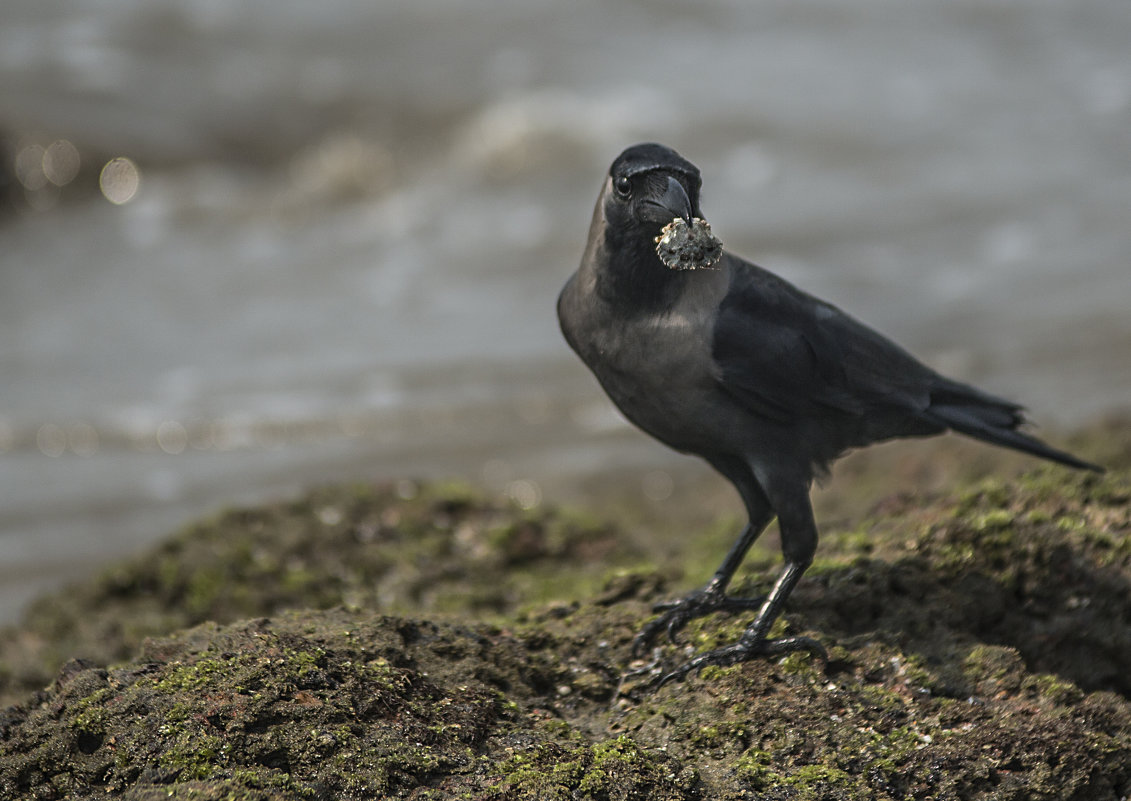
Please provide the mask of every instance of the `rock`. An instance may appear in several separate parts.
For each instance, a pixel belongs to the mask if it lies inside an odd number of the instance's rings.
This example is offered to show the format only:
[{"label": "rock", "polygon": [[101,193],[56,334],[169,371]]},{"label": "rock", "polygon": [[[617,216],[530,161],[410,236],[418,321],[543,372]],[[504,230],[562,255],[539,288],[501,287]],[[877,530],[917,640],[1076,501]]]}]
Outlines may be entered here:
[{"label": "rock", "polygon": [[[0,638],[0,665],[18,702],[0,714],[0,798],[119,798],[688,799],[1119,799],[1131,793],[1131,625],[1131,471],[1119,469],[1101,477],[1042,467],[1015,478],[980,479],[931,498],[896,496],[881,500],[867,519],[830,527],[817,562],[792,598],[780,628],[820,638],[832,656],[826,667],[802,654],[714,669],[657,691],[619,678],[630,660],[631,640],[655,601],[670,594],[674,565],[648,566],[621,531],[555,510],[524,511],[459,487],[328,488],[293,503],[233,512],[190,528],[154,551],[64,594]],[[663,645],[654,656],[666,667],[739,635],[745,617],[717,615],[690,623],[685,646]],[[677,562],[691,564],[680,591],[703,579],[719,553],[701,554],[684,532],[672,532]],[[17,682],[13,653],[37,641],[46,689],[30,692]],[[740,592],[757,593],[774,580],[774,561],[765,550],[752,556]]]}]

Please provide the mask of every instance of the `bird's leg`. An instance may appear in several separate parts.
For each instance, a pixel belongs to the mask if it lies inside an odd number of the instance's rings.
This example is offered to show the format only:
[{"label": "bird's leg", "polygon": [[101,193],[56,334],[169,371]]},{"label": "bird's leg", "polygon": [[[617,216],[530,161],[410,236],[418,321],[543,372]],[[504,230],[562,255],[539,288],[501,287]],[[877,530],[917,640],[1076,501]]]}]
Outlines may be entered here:
[{"label": "bird's leg", "polygon": [[638,657],[658,634],[665,631],[672,642],[676,642],[676,635],[690,620],[718,611],[728,611],[760,609],[763,605],[765,598],[739,598],[728,596],[724,593],[740,563],[769,520],[769,514],[763,514],[759,520],[752,520],[744,529],[711,579],[701,588],[681,599],[661,602],[653,606],[653,611],[663,613],[660,617],[646,624],[635,638],[633,644],[633,653]]},{"label": "bird's leg", "polygon": [[802,636],[774,639],[768,639],[767,634],[780,613],[786,599],[806,568],[804,564],[788,563],[761,607],[757,616],[737,642],[699,655],[662,678],[656,686],[683,679],[689,674],[710,665],[727,666],[759,657],[773,656],[798,651],[806,651],[826,662],[828,658],[824,647],[814,639]]},{"label": "bird's leg", "polygon": [[827,663],[827,654],[823,646],[814,639],[801,636],[776,639],[768,639],[768,633],[781,612],[786,600],[812,560],[817,545],[817,532],[805,485],[803,493],[791,492],[775,499],[779,517],[785,566],[754,619],[737,642],[702,654],[662,678],[658,686],[683,679],[689,674],[709,665],[728,666],[757,657],[772,656],[798,651],[807,651]]}]

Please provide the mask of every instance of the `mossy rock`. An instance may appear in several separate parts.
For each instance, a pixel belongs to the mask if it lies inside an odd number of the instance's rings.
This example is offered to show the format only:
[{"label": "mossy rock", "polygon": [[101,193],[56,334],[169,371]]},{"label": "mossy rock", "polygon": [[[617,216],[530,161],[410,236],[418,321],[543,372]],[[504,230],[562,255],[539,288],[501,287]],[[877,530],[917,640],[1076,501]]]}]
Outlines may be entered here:
[{"label": "mossy rock", "polygon": [[995,681],[1023,673],[1017,653],[986,647],[964,660],[978,695],[942,694],[932,667],[882,644],[841,651],[830,667],[759,661],[705,672],[683,684],[614,698],[636,620],[619,609],[591,605],[568,611],[556,607],[511,627],[447,624],[344,610],[300,612],[223,626],[207,624],[146,643],[137,659],[109,668],[71,661],[49,687],[0,715],[0,796],[7,798],[165,798],[690,799],[1121,798],[1131,786],[1131,703],[1113,692],[1070,693],[1041,680]]},{"label": "mossy rock", "polygon": [[[1119,799],[1131,795],[1131,570],[1131,472],[1089,476],[1049,467],[1016,478],[979,480],[943,495],[886,497],[866,517],[827,527],[819,563],[800,584],[775,632],[817,636],[831,653],[827,666],[800,654],[718,668],[653,691],[646,681],[700,651],[735,639],[747,619],[722,614],[691,622],[678,645],[659,643],[651,666],[632,661],[631,639],[682,568],[677,563],[648,564],[637,540],[612,526],[554,509],[527,511],[461,487],[388,486],[321,490],[299,501],[227,514],[188,529],[149,553],[38,605],[24,623],[0,635],[0,671],[16,704],[0,714],[0,798],[407,799]],[[751,558],[734,590],[757,593],[773,582],[776,564],[763,550]],[[694,572],[720,557],[678,533]],[[723,542],[720,526],[703,539]],[[621,682],[630,665],[641,673]]]},{"label": "mossy rock", "polygon": [[522,640],[489,627],[468,628],[337,610],[220,626],[208,623],[166,639],[148,641],[137,661],[108,670],[77,662],[68,663],[51,687],[5,713],[0,722],[0,795],[6,798],[77,798],[91,796],[202,798],[472,798],[493,799],[597,797],[684,798],[690,781],[673,779],[671,760],[616,734],[590,741],[563,724],[542,703],[577,678],[547,654],[530,650]]},{"label": "mossy rock", "polygon": [[421,484],[403,481],[373,486],[326,487],[295,500],[248,509],[236,509],[192,525],[138,557],[108,568],[95,578],[35,601],[20,625],[0,630],[0,703],[45,685],[63,662],[76,655],[104,664],[129,658],[145,637],[168,633],[206,621],[228,622],[295,609],[324,609],[344,605],[394,612],[458,615],[475,619],[498,618],[525,605],[563,597],[596,595],[612,571],[640,562],[640,552],[614,527],[553,506],[530,512],[461,484]]}]

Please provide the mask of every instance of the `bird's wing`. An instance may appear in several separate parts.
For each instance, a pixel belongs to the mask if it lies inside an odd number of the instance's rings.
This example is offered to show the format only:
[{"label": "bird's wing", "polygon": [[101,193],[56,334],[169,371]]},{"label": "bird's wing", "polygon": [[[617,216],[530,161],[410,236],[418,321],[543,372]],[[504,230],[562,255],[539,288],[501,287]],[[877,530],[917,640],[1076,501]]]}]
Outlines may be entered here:
[{"label": "bird's wing", "polygon": [[972,437],[1079,468],[1098,470],[1103,469],[1048,445],[1021,430],[1027,421],[1020,405],[936,373],[894,343],[833,306],[811,296],[758,267],[728,255],[734,280],[719,307],[714,330],[712,351],[718,378],[724,389],[755,414],[784,425],[808,422],[828,424],[840,435],[830,452],[895,437],[938,433],[949,428]]},{"label": "bird's wing", "polygon": [[719,308],[713,336],[713,355],[722,385],[750,409],[784,424],[806,418],[836,416],[855,419],[878,415],[915,416],[930,405],[931,388],[939,376],[894,343],[832,306],[809,295],[768,272],[730,256],[735,269],[731,288]]}]

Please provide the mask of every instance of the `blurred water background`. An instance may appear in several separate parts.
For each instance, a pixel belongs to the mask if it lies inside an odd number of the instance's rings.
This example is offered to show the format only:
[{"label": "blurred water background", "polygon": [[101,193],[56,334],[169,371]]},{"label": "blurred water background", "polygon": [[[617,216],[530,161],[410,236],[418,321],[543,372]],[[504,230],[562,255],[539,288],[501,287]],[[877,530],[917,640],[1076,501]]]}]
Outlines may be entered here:
[{"label": "blurred water background", "polygon": [[374,0],[99,0],[5,0],[0,16],[0,469],[0,620],[11,619],[31,594],[93,570],[209,510],[340,480],[454,475],[509,493],[523,505],[573,496],[598,475],[647,500],[662,500],[691,462],[627,429],[559,337],[553,310],[556,293],[580,257],[594,199],[609,161],[627,144],[650,139],[673,145],[704,170],[704,210],[724,243],[878,327],[939,368],[1025,402],[1047,429],[1074,425],[1126,404],[1131,381],[1131,5],[1125,0],[815,0],[715,0],[697,3]]}]

